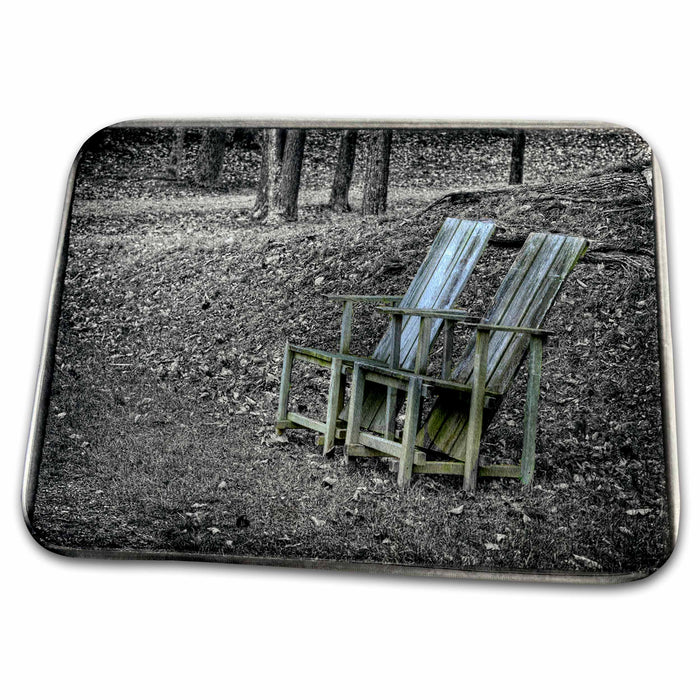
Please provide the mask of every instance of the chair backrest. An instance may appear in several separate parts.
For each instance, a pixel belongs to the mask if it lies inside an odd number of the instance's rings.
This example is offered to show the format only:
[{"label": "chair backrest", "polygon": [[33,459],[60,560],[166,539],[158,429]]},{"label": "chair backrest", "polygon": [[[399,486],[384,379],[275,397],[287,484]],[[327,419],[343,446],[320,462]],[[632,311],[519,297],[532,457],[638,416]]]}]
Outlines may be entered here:
[{"label": "chair backrest", "polygon": [[[589,246],[585,238],[533,232],[527,239],[501,284],[491,308],[484,318],[487,323],[536,328],[540,327],[563,282]],[[416,444],[425,449],[463,459],[466,450],[469,407],[462,397],[445,394],[439,396],[425,422],[418,431]],[[530,339],[527,335],[501,331],[491,333],[489,345],[486,391],[501,397],[505,394],[523,358]],[[461,358],[456,362],[451,378],[469,385],[473,380],[474,350],[475,342],[472,338]],[[486,426],[493,414],[493,410],[483,415]]]},{"label": "chair backrest", "polygon": [[[463,290],[495,227],[490,221],[473,221],[447,218],[442,226],[402,300],[397,306],[403,308],[449,309],[454,305]],[[419,318],[413,317],[404,317],[401,336],[400,368],[413,369],[418,342]],[[385,361],[389,360],[391,344],[390,332],[386,331],[372,357]],[[431,344],[438,334],[442,322],[435,321],[431,330]]]},{"label": "chair backrest", "polygon": [[[588,241],[584,238],[564,235],[543,233],[532,233],[528,237],[501,284],[490,309],[484,318],[484,322],[503,325],[539,328],[566,278],[588,247]],[[493,394],[504,394],[516,373],[529,342],[529,335],[500,331],[496,331],[490,336],[486,385],[487,391]],[[463,383],[471,384],[473,377],[474,351],[475,342],[473,338],[462,356],[455,364],[452,378]]]}]

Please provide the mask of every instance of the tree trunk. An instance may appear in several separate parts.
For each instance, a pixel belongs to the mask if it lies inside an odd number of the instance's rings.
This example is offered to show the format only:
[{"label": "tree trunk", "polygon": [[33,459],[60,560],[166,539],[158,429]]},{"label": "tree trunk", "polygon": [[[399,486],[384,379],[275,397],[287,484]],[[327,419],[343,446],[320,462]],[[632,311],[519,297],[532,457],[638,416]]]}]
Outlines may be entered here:
[{"label": "tree trunk", "polygon": [[306,129],[290,129],[287,133],[284,148],[284,154],[280,171],[278,187],[274,188],[270,213],[272,219],[276,221],[295,221],[297,217],[298,196],[306,135]]},{"label": "tree trunk", "polygon": [[226,136],[226,131],[223,129],[208,129],[204,132],[197,156],[196,175],[196,180],[198,184],[208,186],[215,184],[220,175],[224,157]]},{"label": "tree trunk", "polygon": [[250,217],[256,220],[264,220],[268,215],[272,193],[276,191],[280,173],[286,138],[287,129],[264,129],[261,134],[261,160],[256,201]]},{"label": "tree trunk", "polygon": [[390,155],[392,138],[392,130],[377,130],[371,133],[370,138],[363,196],[362,213],[375,215],[385,213],[387,208],[387,199]]},{"label": "tree trunk", "polygon": [[511,158],[511,164],[509,180],[509,184],[521,184],[523,180],[524,157],[525,143],[525,132],[522,130],[518,130],[513,134]]},{"label": "tree trunk", "polygon": [[166,175],[179,181],[181,173],[181,169],[184,162],[184,152],[185,130],[181,128],[174,129],[173,141],[166,168]]},{"label": "tree trunk", "polygon": [[349,190],[353,172],[358,132],[353,129],[343,130],[341,135],[335,172],[329,204],[333,211],[341,213],[350,211],[349,200]]}]

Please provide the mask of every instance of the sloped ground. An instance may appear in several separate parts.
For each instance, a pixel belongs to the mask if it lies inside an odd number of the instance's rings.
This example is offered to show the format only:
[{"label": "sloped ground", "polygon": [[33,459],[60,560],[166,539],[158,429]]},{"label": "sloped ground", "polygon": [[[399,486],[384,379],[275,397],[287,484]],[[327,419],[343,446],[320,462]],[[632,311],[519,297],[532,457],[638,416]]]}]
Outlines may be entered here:
[{"label": "sloped ground", "polygon": [[[49,546],[177,551],[416,564],[431,567],[559,571],[626,572],[655,570],[668,555],[653,259],[645,254],[595,254],[596,246],[653,251],[653,228],[647,183],[632,174],[639,196],[618,204],[604,200],[581,202],[570,190],[553,197],[527,187],[440,204],[418,217],[409,218],[427,204],[425,191],[404,187],[387,218],[328,214],[317,190],[304,191],[300,222],[276,227],[252,226],[245,217],[246,195],[226,194],[226,206],[212,207],[212,198],[195,192],[95,201],[75,201],[54,387],[35,514],[37,536]],[[495,219],[506,239],[538,228],[588,236],[594,252],[570,276],[545,324],[558,334],[545,350],[536,481],[530,492],[511,480],[480,480],[478,493],[467,497],[453,477],[416,477],[407,493],[399,492],[385,462],[362,459],[347,467],[340,458],[322,459],[310,433],[293,430],[280,442],[272,434],[284,340],[333,349],[338,341],[339,310],[319,293],[403,293],[445,216]],[[525,377],[520,377],[487,437],[487,459],[517,459]],[[491,245],[463,297],[462,306],[482,313],[517,249]],[[319,413],[325,380],[310,372],[297,376],[293,401]],[[370,348],[382,332],[381,319],[366,310],[357,318],[354,349]]]}]

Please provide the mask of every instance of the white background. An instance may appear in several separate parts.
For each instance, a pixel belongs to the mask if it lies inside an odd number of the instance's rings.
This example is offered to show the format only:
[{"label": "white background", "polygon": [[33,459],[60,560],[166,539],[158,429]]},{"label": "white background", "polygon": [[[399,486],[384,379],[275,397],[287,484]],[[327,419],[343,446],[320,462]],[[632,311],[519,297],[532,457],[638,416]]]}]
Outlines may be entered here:
[{"label": "white background", "polygon": [[[691,433],[696,420],[697,363],[692,348],[697,336],[698,182],[697,26],[688,2],[642,3],[598,2],[440,3],[323,2],[275,3],[148,3],[122,0],[117,3],[12,3],[5,7],[0,46],[4,100],[0,174],[2,178],[2,361],[2,561],[0,684],[7,697],[274,697],[452,696],[493,697],[688,697],[697,685],[698,565],[697,471]],[[665,178],[678,401],[683,507],[679,546],[669,563],[648,581],[607,588],[465,582],[203,564],[90,562],[64,559],[43,551],[26,533],[19,506],[21,470],[65,184],[72,160],[83,141],[100,127],[128,118],[221,116],[593,119],[614,121],[637,129],[655,147]]]}]

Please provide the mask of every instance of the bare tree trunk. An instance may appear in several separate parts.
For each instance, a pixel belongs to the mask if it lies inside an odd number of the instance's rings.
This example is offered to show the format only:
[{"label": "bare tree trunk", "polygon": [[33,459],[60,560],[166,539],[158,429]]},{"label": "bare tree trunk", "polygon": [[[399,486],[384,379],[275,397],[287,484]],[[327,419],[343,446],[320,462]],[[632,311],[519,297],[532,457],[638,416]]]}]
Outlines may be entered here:
[{"label": "bare tree trunk", "polygon": [[298,196],[306,135],[306,129],[290,129],[287,133],[284,148],[284,154],[280,171],[278,186],[274,191],[270,213],[271,218],[276,221],[295,221],[297,217]]},{"label": "bare tree trunk", "polygon": [[524,159],[525,141],[525,132],[522,130],[516,130],[513,135],[509,184],[521,184],[523,180]]},{"label": "bare tree trunk", "polygon": [[354,166],[358,131],[353,129],[343,130],[341,135],[335,172],[329,204],[333,211],[341,213],[350,211],[349,200],[349,192]]},{"label": "bare tree trunk", "polygon": [[284,151],[287,129],[264,129],[261,135],[261,160],[256,201],[250,217],[256,220],[263,220],[268,216],[272,194],[276,191],[279,179]]},{"label": "bare tree trunk", "polygon": [[204,133],[200,145],[197,158],[196,173],[196,181],[202,185],[211,185],[215,184],[219,177],[224,159],[226,136],[226,131],[223,129],[207,129]]},{"label": "bare tree trunk", "polygon": [[166,175],[174,179],[179,180],[180,178],[182,165],[184,161],[185,130],[181,128],[174,129],[173,141],[166,168]]},{"label": "bare tree trunk", "polygon": [[362,205],[362,214],[376,214],[386,213],[387,201],[390,154],[391,150],[392,130],[377,130],[371,133],[370,138]]}]

